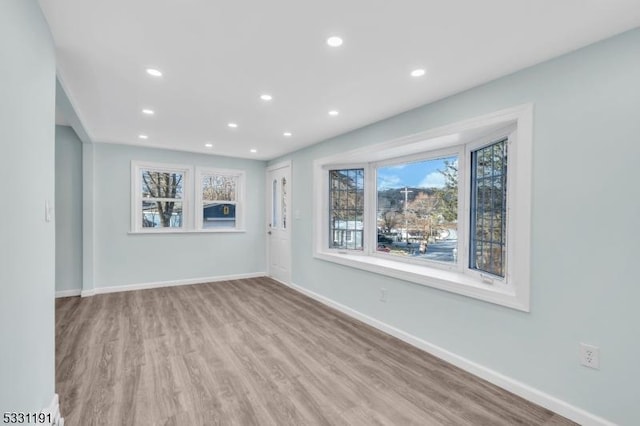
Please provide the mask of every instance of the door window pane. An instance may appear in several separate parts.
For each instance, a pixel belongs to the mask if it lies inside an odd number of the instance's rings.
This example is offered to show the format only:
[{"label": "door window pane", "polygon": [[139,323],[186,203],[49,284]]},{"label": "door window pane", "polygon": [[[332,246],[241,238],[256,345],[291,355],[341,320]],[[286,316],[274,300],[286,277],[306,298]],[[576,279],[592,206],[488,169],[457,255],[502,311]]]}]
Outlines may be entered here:
[{"label": "door window pane", "polygon": [[287,228],[287,201],[286,197],[287,193],[287,182],[285,177],[282,177],[281,182],[281,208],[282,224],[282,228],[285,229]]},{"label": "door window pane", "polygon": [[277,188],[278,182],[274,179],[272,183],[272,198],[271,202],[272,206],[272,216],[271,225],[274,229],[278,227],[278,218],[277,205],[278,201],[277,192]]}]

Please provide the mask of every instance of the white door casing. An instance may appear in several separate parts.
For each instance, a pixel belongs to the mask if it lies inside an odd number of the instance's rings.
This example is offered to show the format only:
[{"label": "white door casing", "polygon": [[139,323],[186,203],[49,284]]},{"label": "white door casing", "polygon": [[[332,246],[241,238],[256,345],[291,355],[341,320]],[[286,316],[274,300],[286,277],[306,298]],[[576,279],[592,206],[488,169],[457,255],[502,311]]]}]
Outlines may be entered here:
[{"label": "white door casing", "polygon": [[277,164],[267,168],[267,186],[266,190],[267,198],[266,226],[267,236],[267,249],[268,273],[270,277],[287,284],[291,283],[291,174],[291,162]]}]

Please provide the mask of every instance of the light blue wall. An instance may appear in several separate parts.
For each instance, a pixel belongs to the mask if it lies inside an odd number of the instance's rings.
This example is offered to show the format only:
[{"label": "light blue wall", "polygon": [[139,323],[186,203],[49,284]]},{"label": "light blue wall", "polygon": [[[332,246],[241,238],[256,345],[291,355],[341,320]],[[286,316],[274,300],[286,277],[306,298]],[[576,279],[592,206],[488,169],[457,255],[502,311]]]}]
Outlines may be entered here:
[{"label": "light blue wall", "polygon": [[[94,261],[94,288],[209,277],[262,272],[266,270],[265,254],[264,193],[265,162],[148,148],[108,144],[94,144]],[[246,233],[208,233],[161,235],[130,235],[130,170],[132,160],[246,170],[247,203],[245,208]]]},{"label": "light blue wall", "polygon": [[67,126],[56,126],[55,137],[55,158],[56,222],[56,291],[82,290],[82,143],[72,128]]},{"label": "light blue wall", "polygon": [[[638,381],[640,377],[640,317],[637,266],[640,250],[640,190],[640,30],[633,31],[468,91],[341,136],[277,160],[293,160],[293,210],[300,210],[300,218],[293,223],[293,283],[304,287],[609,420],[628,425],[640,424]],[[535,103],[532,222],[532,294],[531,313],[525,313],[438,290],[312,259],[312,160],[326,155],[384,141],[529,102]],[[601,371],[579,366],[578,342],[591,343],[601,347]],[[388,290],[388,303],[381,303],[378,299],[380,286]]]},{"label": "light blue wall", "polygon": [[45,222],[45,199],[54,204],[54,139],[55,65],[54,48],[46,23],[35,0],[2,0],[0,5],[0,179],[4,203],[0,225],[0,411],[36,412],[49,406],[54,393],[54,326],[55,230],[53,222]]},{"label": "light blue wall", "polygon": [[85,129],[67,95],[59,79],[56,79],[56,107],[69,125],[74,131],[79,139],[84,143],[90,143],[92,142]]}]

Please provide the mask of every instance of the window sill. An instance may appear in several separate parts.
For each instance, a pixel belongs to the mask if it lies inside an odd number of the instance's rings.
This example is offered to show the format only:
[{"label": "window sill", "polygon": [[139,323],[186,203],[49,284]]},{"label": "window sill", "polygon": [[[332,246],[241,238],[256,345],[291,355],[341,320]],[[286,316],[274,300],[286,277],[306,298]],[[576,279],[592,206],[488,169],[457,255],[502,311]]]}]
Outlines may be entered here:
[{"label": "window sill", "polygon": [[450,292],[511,308],[522,311],[529,312],[528,304],[519,299],[515,291],[510,291],[484,283],[476,278],[454,271],[448,271],[422,265],[411,264],[372,256],[348,254],[342,254],[330,252],[317,252],[313,254],[315,258],[367,271]]},{"label": "window sill", "polygon": [[129,231],[127,235],[164,235],[171,234],[169,235],[178,234],[199,234],[222,233],[244,233],[247,231],[244,229],[209,229],[205,230],[164,230],[142,231]]}]

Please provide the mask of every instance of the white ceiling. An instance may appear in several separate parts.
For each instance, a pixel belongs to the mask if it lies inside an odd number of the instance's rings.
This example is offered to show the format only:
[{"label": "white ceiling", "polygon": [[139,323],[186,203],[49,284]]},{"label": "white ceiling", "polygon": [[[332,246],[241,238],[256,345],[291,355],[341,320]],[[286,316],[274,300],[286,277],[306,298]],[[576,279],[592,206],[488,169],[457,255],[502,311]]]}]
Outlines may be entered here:
[{"label": "white ceiling", "polygon": [[[461,91],[640,25],[640,0],[321,0],[218,1],[206,0],[40,0],[57,47],[59,77],[91,139],[97,142],[132,144],[259,159],[269,159]],[[340,48],[327,47],[326,38],[337,34],[345,40]],[[155,79],[144,73],[147,67],[159,68],[165,75]],[[408,75],[414,68],[426,68],[427,74],[419,79]],[[273,101],[266,103],[258,97],[264,92],[273,95]],[[151,118],[141,113],[143,107],[155,110]],[[341,111],[338,117],[328,116],[330,108]],[[227,122],[237,122],[237,129],[227,128]],[[138,139],[140,133],[149,135],[147,141]],[[289,139],[283,136],[284,130],[294,133]],[[205,148],[206,141],[215,144],[212,149]]]}]

